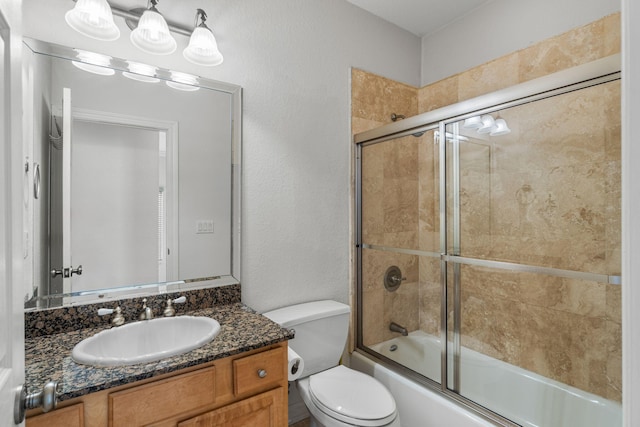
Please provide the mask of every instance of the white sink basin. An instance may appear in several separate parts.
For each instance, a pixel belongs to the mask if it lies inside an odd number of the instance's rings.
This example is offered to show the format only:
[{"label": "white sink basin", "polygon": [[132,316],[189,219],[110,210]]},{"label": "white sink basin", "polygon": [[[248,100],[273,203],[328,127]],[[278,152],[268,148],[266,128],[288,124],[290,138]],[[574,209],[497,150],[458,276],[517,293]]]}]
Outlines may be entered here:
[{"label": "white sink basin", "polygon": [[102,331],[82,341],[75,346],[72,352],[72,359],[78,363],[95,366],[118,366],[145,363],[188,352],[213,340],[219,332],[221,326],[216,320],[206,317],[181,316],[177,317],[160,318],[132,323]]}]

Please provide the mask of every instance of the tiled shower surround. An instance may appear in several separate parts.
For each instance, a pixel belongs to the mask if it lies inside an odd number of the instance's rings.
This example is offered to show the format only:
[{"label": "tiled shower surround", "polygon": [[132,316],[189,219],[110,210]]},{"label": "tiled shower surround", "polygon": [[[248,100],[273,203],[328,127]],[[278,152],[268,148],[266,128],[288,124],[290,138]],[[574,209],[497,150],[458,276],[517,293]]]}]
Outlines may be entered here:
[{"label": "tiled shower surround", "polygon": [[[621,267],[620,180],[620,82],[610,83],[497,112],[511,125],[512,133],[485,145],[473,144],[461,145],[461,256],[619,276]],[[461,269],[462,345],[493,357],[612,400],[621,401],[621,286],[542,275],[463,265]],[[390,114],[415,115],[620,52],[620,15],[613,15],[427,86],[416,88],[356,69],[352,70],[352,128],[354,134],[392,122]],[[432,130],[417,138],[411,136],[363,149],[363,241],[368,244],[439,252],[438,171],[438,150]],[[388,327],[390,320],[412,329],[439,335],[440,313],[439,259],[364,249],[363,254],[363,338],[365,346],[395,337]],[[407,279],[397,291],[389,294],[383,287],[383,274],[390,265],[398,265]]]}]

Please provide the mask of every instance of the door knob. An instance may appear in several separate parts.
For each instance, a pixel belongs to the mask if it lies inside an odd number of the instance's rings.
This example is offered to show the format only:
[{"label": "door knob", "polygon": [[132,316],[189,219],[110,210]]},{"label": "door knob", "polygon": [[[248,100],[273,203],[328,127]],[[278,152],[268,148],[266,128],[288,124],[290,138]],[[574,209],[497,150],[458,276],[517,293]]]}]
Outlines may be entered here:
[{"label": "door knob", "polygon": [[48,412],[56,407],[57,403],[57,381],[50,381],[44,385],[43,390],[37,393],[28,394],[25,385],[20,385],[16,391],[14,406],[14,420],[15,424],[20,424],[24,419],[26,410],[42,407],[43,412]]}]

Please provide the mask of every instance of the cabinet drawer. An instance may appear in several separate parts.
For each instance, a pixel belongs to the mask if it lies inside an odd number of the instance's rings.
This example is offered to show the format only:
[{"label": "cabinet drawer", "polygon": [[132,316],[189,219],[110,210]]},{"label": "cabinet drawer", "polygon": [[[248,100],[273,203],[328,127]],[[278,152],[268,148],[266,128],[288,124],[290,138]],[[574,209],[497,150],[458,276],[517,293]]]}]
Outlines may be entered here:
[{"label": "cabinet drawer", "polygon": [[109,394],[109,426],[138,426],[153,423],[178,414],[196,409],[214,403],[215,399],[215,367],[208,368],[188,373],[114,393]]},{"label": "cabinet drawer", "polygon": [[82,403],[81,403],[59,409],[52,412],[42,414],[26,419],[26,427],[84,427],[84,407]]},{"label": "cabinet drawer", "polygon": [[274,349],[249,356],[237,359],[233,361],[234,386],[234,395],[241,395],[246,393],[262,391],[277,385],[284,380],[286,373],[286,362],[285,358],[286,352],[284,347],[280,347]]}]

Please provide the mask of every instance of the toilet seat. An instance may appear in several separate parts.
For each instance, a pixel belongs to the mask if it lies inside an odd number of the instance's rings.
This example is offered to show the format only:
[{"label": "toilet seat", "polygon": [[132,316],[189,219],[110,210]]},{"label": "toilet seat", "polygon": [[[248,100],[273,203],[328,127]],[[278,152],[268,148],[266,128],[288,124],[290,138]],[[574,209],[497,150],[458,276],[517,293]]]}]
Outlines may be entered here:
[{"label": "toilet seat", "polygon": [[383,426],[392,422],[397,416],[395,401],[389,391],[379,382],[371,376],[355,371],[343,366],[338,366],[309,377],[309,395],[314,405],[321,411],[332,418],[354,425],[363,426]]}]

